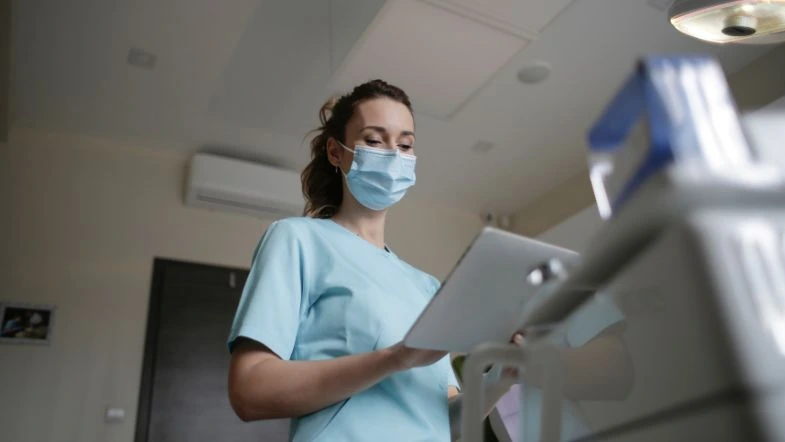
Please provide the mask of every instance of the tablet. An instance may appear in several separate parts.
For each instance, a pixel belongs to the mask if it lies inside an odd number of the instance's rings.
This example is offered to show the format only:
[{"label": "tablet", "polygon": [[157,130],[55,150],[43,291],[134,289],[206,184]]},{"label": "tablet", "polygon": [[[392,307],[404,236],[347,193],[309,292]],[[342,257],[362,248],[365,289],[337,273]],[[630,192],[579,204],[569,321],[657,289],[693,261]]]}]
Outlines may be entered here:
[{"label": "tablet", "polygon": [[474,240],[440,289],[420,315],[404,338],[404,345],[415,348],[468,353],[477,345],[486,342],[507,343],[520,325],[524,306],[540,288],[530,281],[530,275],[544,264],[555,259],[559,261],[567,268],[575,267],[580,256],[573,251],[495,228],[485,227]]}]

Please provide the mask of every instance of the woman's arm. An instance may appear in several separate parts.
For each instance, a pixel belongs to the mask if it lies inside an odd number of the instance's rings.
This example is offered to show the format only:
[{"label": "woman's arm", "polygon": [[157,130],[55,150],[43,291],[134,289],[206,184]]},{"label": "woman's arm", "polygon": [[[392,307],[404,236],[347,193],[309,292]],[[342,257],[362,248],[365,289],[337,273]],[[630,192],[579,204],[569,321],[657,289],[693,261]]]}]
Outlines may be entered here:
[{"label": "woman's arm", "polygon": [[236,345],[232,355],[229,376],[229,399],[237,415],[244,421],[302,416],[319,410],[349,397],[372,386],[393,373],[415,367],[432,364],[446,355],[442,352],[410,349],[399,344],[389,348],[367,353],[347,356],[321,361],[289,361],[281,359],[260,343],[242,338]]}]

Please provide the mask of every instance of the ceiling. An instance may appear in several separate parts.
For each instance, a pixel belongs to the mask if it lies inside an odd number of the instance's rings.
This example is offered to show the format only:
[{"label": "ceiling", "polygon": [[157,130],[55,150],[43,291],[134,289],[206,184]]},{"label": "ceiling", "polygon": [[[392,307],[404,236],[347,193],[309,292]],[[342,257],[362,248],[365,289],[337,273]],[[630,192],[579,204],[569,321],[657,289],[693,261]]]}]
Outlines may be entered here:
[{"label": "ceiling", "polygon": [[[728,73],[735,71],[764,53],[767,47],[715,47],[680,35],[669,24],[665,12],[641,0],[414,0],[236,0],[217,2],[210,0],[97,0],[43,1],[16,1],[14,125],[90,134],[157,148],[216,152],[254,159],[297,170],[309,161],[305,134],[317,125],[317,110],[327,97],[357,78],[382,77],[422,96],[412,93],[417,116],[418,180],[416,196],[468,210],[514,212],[579,171],[585,165],[585,131],[627,76],[638,56],[649,53],[699,52],[717,55]],[[535,60],[545,60],[554,68],[550,77],[542,84],[524,85],[517,80],[518,69]],[[127,65],[126,58],[132,46],[156,55],[155,69],[147,70]],[[471,150],[480,141],[492,143],[494,148],[485,154]]]}]

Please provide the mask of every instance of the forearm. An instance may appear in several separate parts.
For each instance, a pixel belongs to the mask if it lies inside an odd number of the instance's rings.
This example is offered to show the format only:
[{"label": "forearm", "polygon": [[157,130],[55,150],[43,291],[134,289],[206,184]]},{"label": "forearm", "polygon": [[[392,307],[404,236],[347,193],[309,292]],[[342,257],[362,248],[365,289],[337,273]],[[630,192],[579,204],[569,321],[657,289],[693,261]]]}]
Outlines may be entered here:
[{"label": "forearm", "polygon": [[314,412],[345,399],[356,393],[369,388],[401,368],[390,348],[373,352],[320,361],[288,361],[275,358],[268,358],[235,370],[231,370],[230,381],[230,398],[237,414],[245,421],[264,419],[294,417]]}]

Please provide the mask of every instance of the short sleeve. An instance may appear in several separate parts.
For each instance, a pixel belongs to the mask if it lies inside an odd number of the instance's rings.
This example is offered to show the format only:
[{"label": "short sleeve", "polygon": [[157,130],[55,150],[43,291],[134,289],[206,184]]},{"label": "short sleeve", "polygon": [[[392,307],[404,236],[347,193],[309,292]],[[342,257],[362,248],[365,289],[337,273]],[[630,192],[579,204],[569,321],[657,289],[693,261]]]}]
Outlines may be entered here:
[{"label": "short sleeve", "polygon": [[600,334],[609,327],[624,321],[624,315],[613,302],[609,297],[598,294],[575,314],[570,319],[566,329],[566,337],[567,341],[571,347],[579,347],[584,345]]},{"label": "short sleeve", "polygon": [[303,293],[303,271],[300,242],[292,226],[279,221],[269,227],[256,250],[251,269],[237,309],[228,340],[228,346],[231,353],[235,340],[239,337],[245,337],[261,343],[283,359],[290,359],[293,351],[300,322],[300,311]]}]

